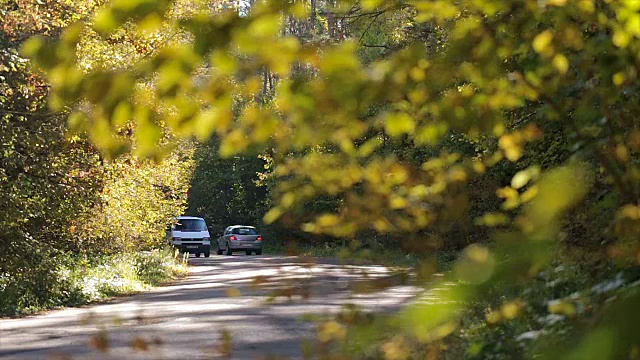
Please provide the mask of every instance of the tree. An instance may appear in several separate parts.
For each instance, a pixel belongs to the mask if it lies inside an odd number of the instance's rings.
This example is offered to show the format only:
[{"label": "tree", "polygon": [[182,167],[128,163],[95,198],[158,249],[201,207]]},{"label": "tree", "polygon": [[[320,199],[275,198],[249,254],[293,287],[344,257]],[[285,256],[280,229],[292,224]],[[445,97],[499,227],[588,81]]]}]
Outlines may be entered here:
[{"label": "tree", "polygon": [[226,226],[237,224],[260,225],[269,200],[266,186],[260,183],[259,174],[265,172],[265,161],[257,156],[246,156],[238,155],[227,158],[220,157],[218,151],[219,142],[214,137],[199,147],[195,156],[196,168],[190,185],[188,213],[204,217],[215,233],[221,235]]},{"label": "tree", "polygon": [[[18,309],[49,307],[74,301],[65,276],[60,269],[69,258],[79,259],[84,253],[94,257],[110,252],[135,251],[157,246],[162,242],[164,229],[172,217],[183,211],[192,162],[188,143],[172,147],[163,162],[157,164],[145,159],[127,158],[112,162],[107,161],[81,132],[72,132],[68,125],[68,109],[50,110],[47,104],[51,86],[56,86],[55,76],[50,83],[18,51],[30,36],[38,35],[51,40],[62,36],[62,29],[77,21],[87,21],[105,1],[51,1],[41,2],[5,0],[0,2],[0,154],[0,244],[0,287],[2,291],[0,313],[12,314]],[[105,48],[85,46],[79,64],[83,68],[88,64],[104,68],[99,52]],[[84,33],[83,41],[89,45],[92,33]],[[123,132],[108,139],[128,136]]]}]

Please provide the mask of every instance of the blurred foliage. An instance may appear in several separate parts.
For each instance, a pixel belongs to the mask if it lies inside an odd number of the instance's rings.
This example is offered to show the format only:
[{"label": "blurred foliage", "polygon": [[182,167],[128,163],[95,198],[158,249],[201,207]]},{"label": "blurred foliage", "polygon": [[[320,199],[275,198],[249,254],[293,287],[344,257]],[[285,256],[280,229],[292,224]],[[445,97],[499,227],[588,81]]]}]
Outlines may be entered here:
[{"label": "blurred foliage", "polygon": [[[404,359],[418,357],[508,357],[631,358],[638,354],[637,274],[640,258],[638,219],[640,129],[635,114],[639,113],[640,7],[636,1],[584,0],[533,0],[305,1],[197,2],[192,4],[154,0],[112,1],[89,21],[75,23],[54,38],[35,36],[22,46],[22,52],[51,81],[50,109],[69,112],[69,129],[85,135],[108,159],[124,153],[160,161],[183,140],[214,138],[220,154],[239,166],[242,152],[267,154],[270,209],[263,218],[266,223],[300,224],[303,231],[348,239],[374,232],[420,257],[420,264],[431,264],[434,250],[445,247],[461,250],[458,260],[441,281],[424,276],[425,297],[392,318],[346,317],[360,321],[329,320],[318,328],[318,349],[325,357]],[[585,292],[593,280],[573,274],[567,287],[588,295],[585,313],[563,295],[546,301],[528,295],[540,288],[537,280],[569,246],[579,247],[595,258],[595,268],[627,274],[613,296],[591,296]],[[573,318],[565,336],[534,327],[526,315],[529,304],[538,308],[536,312]],[[115,54],[96,66],[85,60],[92,41],[114,43]],[[487,307],[485,319],[465,324],[468,314],[480,304]],[[514,339],[540,338],[539,344],[519,353]],[[303,211],[322,201],[326,206],[319,213]],[[131,42],[147,49],[129,57]],[[236,176],[232,186],[248,184]],[[465,327],[486,326],[484,331]]]}]

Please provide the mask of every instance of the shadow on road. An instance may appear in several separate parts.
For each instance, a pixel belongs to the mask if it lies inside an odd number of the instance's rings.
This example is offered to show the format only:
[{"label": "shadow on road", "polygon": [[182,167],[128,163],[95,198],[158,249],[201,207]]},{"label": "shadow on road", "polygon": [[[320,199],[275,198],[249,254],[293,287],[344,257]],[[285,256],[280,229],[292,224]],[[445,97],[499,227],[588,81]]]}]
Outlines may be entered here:
[{"label": "shadow on road", "polygon": [[137,358],[144,359],[202,359],[217,358],[231,348],[231,358],[244,359],[263,358],[268,355],[293,359],[302,357],[301,339],[314,337],[315,324],[300,319],[307,314],[329,315],[338,311],[347,304],[356,304],[367,310],[380,312],[393,311],[415,295],[416,289],[407,285],[407,276],[379,266],[348,266],[325,260],[316,262],[295,257],[255,256],[214,256],[210,258],[190,258],[190,274],[185,280],[141,294],[121,299],[115,302],[78,309],[69,309],[33,317],[0,321],[0,357],[20,359],[39,359],[54,355],[69,356],[73,359],[93,359],[98,353],[101,359]]}]

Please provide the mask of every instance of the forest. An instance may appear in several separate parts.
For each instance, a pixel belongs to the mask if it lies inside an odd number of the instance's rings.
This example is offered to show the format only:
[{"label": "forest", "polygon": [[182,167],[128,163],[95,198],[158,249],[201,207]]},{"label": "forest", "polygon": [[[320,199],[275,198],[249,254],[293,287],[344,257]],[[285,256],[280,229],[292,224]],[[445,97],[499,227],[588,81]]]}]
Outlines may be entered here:
[{"label": "forest", "polygon": [[332,256],[349,263],[384,263],[409,271],[413,282],[426,290],[439,288],[440,303],[408,305],[397,314],[340,315],[319,333],[330,345],[320,359],[640,359],[640,80],[640,0],[0,0],[0,316],[14,316],[62,306],[79,305],[157,285],[186,274],[186,261],[166,247],[165,229],[175,215],[203,216],[216,234],[232,223],[259,226],[274,253]]}]

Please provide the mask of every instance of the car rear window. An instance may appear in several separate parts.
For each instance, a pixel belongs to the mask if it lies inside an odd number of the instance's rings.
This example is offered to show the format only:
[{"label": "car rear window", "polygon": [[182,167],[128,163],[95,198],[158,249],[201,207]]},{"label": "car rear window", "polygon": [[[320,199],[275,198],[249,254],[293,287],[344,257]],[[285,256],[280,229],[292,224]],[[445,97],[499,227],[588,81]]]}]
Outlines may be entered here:
[{"label": "car rear window", "polygon": [[240,235],[258,235],[258,232],[253,228],[234,228],[231,233],[233,234]]},{"label": "car rear window", "polygon": [[180,219],[175,225],[175,230],[180,231],[203,231],[207,230],[206,224],[204,220],[200,219]]}]

